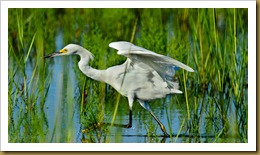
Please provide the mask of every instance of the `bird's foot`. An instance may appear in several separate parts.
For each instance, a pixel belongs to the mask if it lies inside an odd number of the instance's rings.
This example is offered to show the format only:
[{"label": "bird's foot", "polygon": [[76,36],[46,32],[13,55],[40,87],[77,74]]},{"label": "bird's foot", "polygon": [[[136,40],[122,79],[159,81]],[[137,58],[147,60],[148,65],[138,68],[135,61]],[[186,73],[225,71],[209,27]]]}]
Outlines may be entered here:
[{"label": "bird's foot", "polygon": [[164,137],[170,137],[170,135],[169,134],[165,132],[164,135]]},{"label": "bird's foot", "polygon": [[132,127],[132,123],[131,125],[130,123],[126,125],[125,128],[131,128]]}]

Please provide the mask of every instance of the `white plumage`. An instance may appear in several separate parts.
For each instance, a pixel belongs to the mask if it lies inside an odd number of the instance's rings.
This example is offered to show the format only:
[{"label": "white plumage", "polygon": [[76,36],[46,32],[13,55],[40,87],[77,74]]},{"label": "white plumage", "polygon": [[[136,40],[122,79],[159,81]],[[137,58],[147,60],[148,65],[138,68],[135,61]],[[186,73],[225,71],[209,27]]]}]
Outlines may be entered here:
[{"label": "white plumage", "polygon": [[125,127],[132,127],[132,109],[133,103],[136,98],[140,105],[150,112],[160,126],[165,136],[169,136],[166,131],[165,127],[153,113],[149,106],[148,101],[155,99],[162,98],[169,94],[182,93],[179,89],[179,85],[178,82],[173,80],[173,77],[175,73],[174,66],[177,66],[191,72],[195,71],[188,66],[178,61],[166,56],[158,54],[148,50],[125,41],[121,41],[119,42],[114,42],[109,44],[109,46],[117,50],[118,50],[117,54],[127,57],[127,60],[123,64],[116,66],[111,67],[104,70],[98,70],[91,67],[88,64],[90,60],[93,60],[93,55],[89,51],[82,47],[78,45],[74,44],[70,44],[66,46],[61,50],[52,54],[46,56],[43,58],[47,58],[57,56],[75,54],[80,55],[81,58],[78,64],[81,71],[87,76],[95,80],[107,83],[117,90],[120,94],[128,98],[130,112],[129,115],[129,122]]}]

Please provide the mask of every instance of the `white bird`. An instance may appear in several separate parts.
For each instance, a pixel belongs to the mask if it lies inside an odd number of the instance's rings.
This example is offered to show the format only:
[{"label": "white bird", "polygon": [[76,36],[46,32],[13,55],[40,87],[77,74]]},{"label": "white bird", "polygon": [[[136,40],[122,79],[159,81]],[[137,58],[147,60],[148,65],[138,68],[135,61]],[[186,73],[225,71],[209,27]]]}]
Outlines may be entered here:
[{"label": "white bird", "polygon": [[163,98],[167,95],[176,93],[178,94],[183,93],[179,90],[179,86],[178,82],[173,80],[175,72],[174,66],[177,66],[191,72],[195,71],[188,66],[178,61],[166,56],[158,54],[128,42],[122,41],[109,43],[109,46],[117,50],[118,50],[117,54],[127,57],[127,59],[123,64],[111,67],[104,70],[99,70],[95,69],[88,65],[90,60],[93,60],[94,58],[93,54],[86,49],[78,45],[74,44],[69,44],[59,51],[46,56],[44,58],[67,55],[75,54],[80,56],[80,60],[78,63],[79,69],[87,76],[95,80],[106,83],[110,85],[114,88],[122,95],[128,98],[129,108],[129,123],[125,126],[128,128],[132,128],[132,109],[134,100],[136,99],[144,109],[148,110],[157,122],[159,125],[166,138],[170,135],[166,131],[165,127],[160,121],[154,114],[149,106],[148,101],[155,100],[153,99]]}]

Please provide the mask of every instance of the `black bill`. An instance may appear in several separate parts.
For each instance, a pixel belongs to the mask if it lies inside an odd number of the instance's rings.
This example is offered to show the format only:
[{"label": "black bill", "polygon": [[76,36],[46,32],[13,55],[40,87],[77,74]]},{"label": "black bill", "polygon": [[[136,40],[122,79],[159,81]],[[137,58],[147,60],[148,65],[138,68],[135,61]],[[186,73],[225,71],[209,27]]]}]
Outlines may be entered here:
[{"label": "black bill", "polygon": [[59,52],[54,52],[54,53],[47,55],[42,58],[46,59],[44,58],[49,58],[62,54]]}]

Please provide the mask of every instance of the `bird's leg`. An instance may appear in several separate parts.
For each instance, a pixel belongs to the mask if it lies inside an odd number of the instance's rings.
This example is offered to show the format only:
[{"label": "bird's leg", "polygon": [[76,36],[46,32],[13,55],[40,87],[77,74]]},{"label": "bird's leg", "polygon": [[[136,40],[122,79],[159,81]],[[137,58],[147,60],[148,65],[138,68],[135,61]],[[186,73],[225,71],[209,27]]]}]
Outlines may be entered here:
[{"label": "bird's leg", "polygon": [[132,110],[130,108],[129,113],[129,122],[126,126],[126,128],[131,128],[132,126]]},{"label": "bird's leg", "polygon": [[133,127],[132,126],[132,110],[134,99],[134,97],[132,96],[128,96],[129,108],[129,123],[124,127],[129,128]]},{"label": "bird's leg", "polygon": [[150,113],[157,122],[159,125],[164,134],[164,137],[169,137],[169,135],[166,131],[165,127],[160,121],[154,114],[150,109],[149,111]]},{"label": "bird's leg", "polygon": [[121,127],[126,128],[131,128],[132,126],[132,109],[130,109],[129,112],[129,123],[125,125],[126,124],[113,124],[113,126]]},{"label": "bird's leg", "polygon": [[154,114],[151,109],[149,105],[146,101],[138,100],[142,107],[143,107],[150,112],[150,113],[159,125],[161,129],[164,134],[164,137],[169,137],[169,135],[166,131],[165,127],[160,121]]}]

